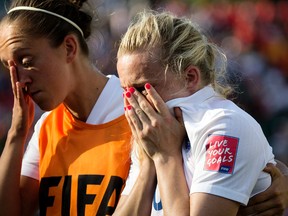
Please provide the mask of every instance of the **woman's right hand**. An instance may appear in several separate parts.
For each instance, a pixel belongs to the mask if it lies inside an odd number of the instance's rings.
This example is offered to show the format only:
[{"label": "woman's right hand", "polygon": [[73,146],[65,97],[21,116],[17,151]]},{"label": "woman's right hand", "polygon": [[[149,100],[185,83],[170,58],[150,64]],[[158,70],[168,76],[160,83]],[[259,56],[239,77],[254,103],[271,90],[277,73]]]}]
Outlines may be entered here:
[{"label": "woman's right hand", "polygon": [[10,131],[11,132],[25,139],[27,136],[34,119],[34,104],[31,98],[26,91],[26,88],[25,83],[21,83],[18,79],[17,68],[14,62],[9,60],[8,65],[9,63],[9,67],[12,89],[14,97],[13,111],[12,114],[12,121]]},{"label": "woman's right hand", "polygon": [[25,86],[19,81],[16,66],[12,61],[8,62],[14,99],[12,115],[12,121],[11,126],[8,132],[6,142],[0,158],[0,204],[1,202],[0,211],[0,215],[33,215],[32,211],[37,207],[33,206],[37,204],[39,181],[25,176],[21,176],[21,167],[24,147],[31,124],[32,125],[34,117],[34,105],[32,100],[25,90]]}]

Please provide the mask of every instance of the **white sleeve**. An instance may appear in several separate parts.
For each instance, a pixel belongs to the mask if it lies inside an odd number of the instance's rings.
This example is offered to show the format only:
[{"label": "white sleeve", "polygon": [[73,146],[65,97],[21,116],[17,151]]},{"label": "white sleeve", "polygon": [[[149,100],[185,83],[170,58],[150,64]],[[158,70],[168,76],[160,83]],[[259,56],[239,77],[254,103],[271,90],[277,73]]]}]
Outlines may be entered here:
[{"label": "white sleeve", "polygon": [[45,112],[37,122],[34,127],[34,131],[32,136],[28,144],[25,152],[23,158],[22,162],[21,175],[30,177],[34,179],[39,180],[39,133],[43,122],[47,116],[50,112]]},{"label": "white sleeve", "polygon": [[237,116],[227,113],[220,118],[211,119],[210,124],[202,135],[202,139],[199,139],[195,149],[191,149],[195,163],[195,168],[192,183],[190,189],[190,193],[200,192],[209,193],[239,202],[246,205],[251,195],[264,191],[271,183],[270,175],[262,171],[267,163],[273,161],[273,155],[270,147],[260,127],[252,120],[243,116]]},{"label": "white sleeve", "polygon": [[131,156],[131,164],[128,177],[126,183],[126,184],[123,190],[121,195],[129,195],[138,177],[140,170],[139,160],[137,156],[137,153],[133,150],[132,149]]}]

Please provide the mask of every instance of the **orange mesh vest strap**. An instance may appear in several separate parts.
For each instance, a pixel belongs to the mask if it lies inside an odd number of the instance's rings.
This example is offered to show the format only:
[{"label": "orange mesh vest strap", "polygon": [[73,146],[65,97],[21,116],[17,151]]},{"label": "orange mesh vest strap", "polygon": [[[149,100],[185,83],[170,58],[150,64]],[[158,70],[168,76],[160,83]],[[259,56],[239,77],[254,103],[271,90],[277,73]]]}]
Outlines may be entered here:
[{"label": "orange mesh vest strap", "polygon": [[41,215],[86,215],[111,215],[114,211],[127,177],[130,166],[130,142],[131,134],[129,126],[124,115],[110,122],[99,125],[91,125],[75,120],[62,104],[56,109],[50,113],[43,123],[39,136],[40,164],[40,211]]}]

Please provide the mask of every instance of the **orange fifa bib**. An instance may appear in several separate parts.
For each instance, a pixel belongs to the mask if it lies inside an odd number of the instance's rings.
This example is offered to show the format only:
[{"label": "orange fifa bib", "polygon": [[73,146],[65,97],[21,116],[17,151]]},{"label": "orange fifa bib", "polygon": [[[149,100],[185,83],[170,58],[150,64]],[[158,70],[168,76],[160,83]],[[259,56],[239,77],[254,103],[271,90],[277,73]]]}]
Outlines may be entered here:
[{"label": "orange fifa bib", "polygon": [[80,216],[111,215],[114,211],[129,172],[130,165],[131,135],[130,129],[124,115],[110,122],[99,125],[93,125],[84,123],[76,120],[62,104],[59,107],[51,112],[44,121],[39,134],[40,166],[40,189],[39,193],[40,201],[40,211],[41,215],[76,215]]}]

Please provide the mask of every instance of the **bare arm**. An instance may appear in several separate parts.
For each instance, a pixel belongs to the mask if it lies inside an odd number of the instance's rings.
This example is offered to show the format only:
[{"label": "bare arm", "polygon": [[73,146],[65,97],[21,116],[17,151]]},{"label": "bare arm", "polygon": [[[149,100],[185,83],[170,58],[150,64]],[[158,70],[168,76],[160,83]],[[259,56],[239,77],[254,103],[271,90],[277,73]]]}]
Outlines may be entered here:
[{"label": "bare arm", "polygon": [[[10,68],[10,73],[12,88],[14,96],[14,102],[11,127],[8,133],[4,149],[0,159],[0,167],[1,165],[0,174],[0,215],[25,215],[21,208],[22,205],[29,208],[28,203],[31,203],[29,198],[30,195],[34,195],[34,191],[27,193],[27,189],[25,187],[31,183],[27,184],[27,182],[20,180],[20,176],[23,153],[24,146],[30,126],[34,117],[34,106],[30,97],[23,92],[23,84],[17,80],[17,72],[16,68],[12,62],[9,62]],[[27,205],[23,202],[27,201]],[[21,193],[22,191],[28,194]],[[22,185],[24,189],[21,189]],[[33,180],[34,184],[35,180]]]},{"label": "bare arm", "polygon": [[155,164],[158,182],[158,186],[160,191],[161,198],[163,206],[164,215],[189,215],[189,206],[187,206],[189,198],[189,192],[185,177],[181,151],[177,151],[176,154],[163,154],[154,158],[154,162]]},{"label": "bare arm", "polygon": [[229,216],[236,215],[240,204],[236,202],[222,197],[209,194],[205,193],[194,193],[191,195],[190,202],[190,216],[205,216],[209,215],[218,216]]},{"label": "bare arm", "polygon": [[129,123],[133,133],[133,137],[137,139],[137,143],[144,149],[147,154],[154,162],[163,209],[165,215],[189,215],[189,193],[184,174],[181,150],[182,143],[185,133],[184,126],[180,123],[182,117],[180,109],[175,113],[177,119],[171,114],[163,100],[162,100],[153,87],[149,89],[145,88],[148,94],[145,99],[143,95],[136,91],[131,96],[126,98],[127,100],[126,104],[131,105],[130,109],[126,110],[126,116],[130,119]]},{"label": "bare arm", "polygon": [[39,181],[35,179],[29,177],[23,176],[21,176],[20,184],[21,204],[21,215],[25,216],[29,216],[34,215],[38,208],[39,204],[39,195],[38,197],[39,191]]},{"label": "bare arm", "polygon": [[183,170],[182,159],[181,155],[179,156],[170,156],[159,159],[155,159],[155,165],[157,174],[158,184],[159,189],[161,197],[161,203],[162,201],[164,215],[189,215],[189,192]]},{"label": "bare arm", "polygon": [[20,177],[21,161],[23,153],[23,146],[21,138],[14,137],[8,133],[6,144],[0,159],[1,168],[0,171],[0,201],[1,205],[0,210],[0,215],[20,215],[20,208],[21,204],[20,199]]},{"label": "bare arm", "polygon": [[128,215],[132,215],[143,216],[150,215],[153,197],[154,195],[156,183],[156,177],[155,168],[152,160],[146,156],[141,162],[140,172],[138,177],[132,190],[129,195],[122,195],[113,216]]}]

